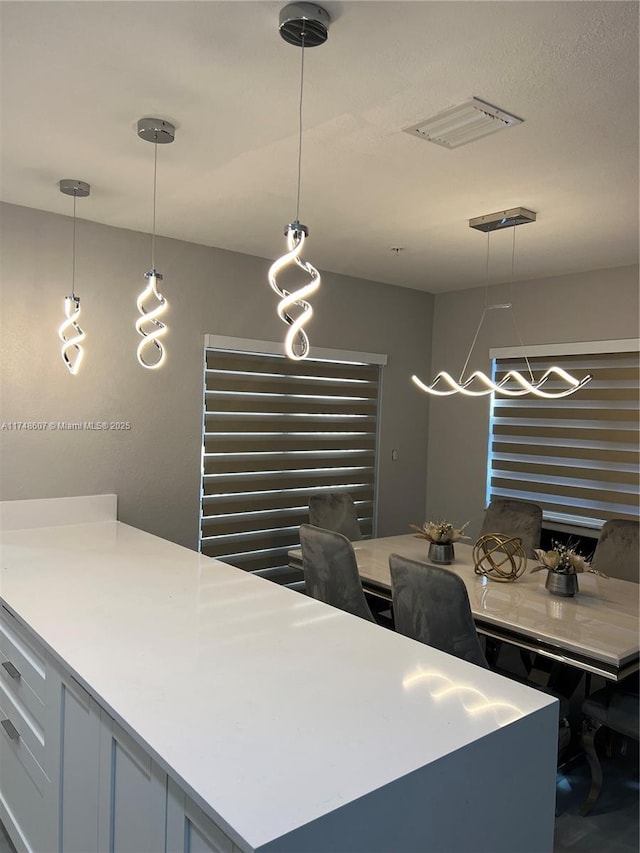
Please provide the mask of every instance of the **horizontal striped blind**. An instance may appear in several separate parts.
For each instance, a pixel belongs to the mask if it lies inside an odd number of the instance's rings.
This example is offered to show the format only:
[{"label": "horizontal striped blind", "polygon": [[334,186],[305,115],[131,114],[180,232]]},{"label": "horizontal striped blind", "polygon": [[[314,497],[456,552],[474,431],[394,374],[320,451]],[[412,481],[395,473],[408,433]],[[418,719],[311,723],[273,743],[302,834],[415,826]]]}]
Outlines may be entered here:
[{"label": "horizontal striped blind", "polygon": [[[546,520],[598,529],[609,518],[639,519],[639,369],[637,352],[607,353],[537,357],[528,359],[537,379],[551,365],[557,364],[579,379],[589,373],[594,377],[586,386],[570,396],[554,400],[542,399],[530,395],[517,398],[494,397],[492,407],[487,497],[510,497],[533,501],[541,506]],[[498,358],[493,365],[497,382],[508,371],[514,369],[528,375],[524,358]],[[561,386],[556,383],[547,385],[548,391]]]},{"label": "horizontal striped blind", "polygon": [[243,353],[208,349],[206,353],[205,388],[205,412],[201,528],[201,552],[243,569],[283,582],[289,579],[287,551],[299,545],[299,524],[308,523],[308,500],[311,495],[325,491],[349,493],[353,496],[364,537],[371,536],[374,513],[379,374],[378,365],[317,360],[292,361],[280,355]]}]

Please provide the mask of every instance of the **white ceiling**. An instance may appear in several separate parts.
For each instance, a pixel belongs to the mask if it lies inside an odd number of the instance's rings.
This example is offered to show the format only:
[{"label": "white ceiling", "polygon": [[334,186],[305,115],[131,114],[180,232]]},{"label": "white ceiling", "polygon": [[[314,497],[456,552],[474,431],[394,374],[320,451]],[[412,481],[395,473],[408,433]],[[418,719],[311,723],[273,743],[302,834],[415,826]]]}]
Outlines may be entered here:
[{"label": "white ceiling", "polygon": [[[638,256],[638,4],[634,2],[483,2],[367,2],[322,2],[332,19],[327,44],[305,52],[304,131],[300,219],[311,229],[305,255],[318,268],[434,292],[483,285],[486,236],[469,228],[467,219],[518,205],[536,210],[538,222],[517,228],[516,280],[636,263]],[[295,217],[300,50],[285,43],[276,30],[281,2],[111,2],[48,2],[2,2],[2,200],[70,215],[74,201],[56,188],[59,178],[79,178],[93,185],[90,198],[78,200],[78,217],[121,227],[150,232],[154,149],[136,136],[137,119],[146,115],[168,119],[177,125],[176,142],[158,149],[158,234],[269,258],[280,256],[284,246],[283,227]],[[400,132],[403,127],[475,96],[525,119],[523,124],[451,151]],[[505,280],[510,273],[512,229],[491,236],[491,281]]]}]

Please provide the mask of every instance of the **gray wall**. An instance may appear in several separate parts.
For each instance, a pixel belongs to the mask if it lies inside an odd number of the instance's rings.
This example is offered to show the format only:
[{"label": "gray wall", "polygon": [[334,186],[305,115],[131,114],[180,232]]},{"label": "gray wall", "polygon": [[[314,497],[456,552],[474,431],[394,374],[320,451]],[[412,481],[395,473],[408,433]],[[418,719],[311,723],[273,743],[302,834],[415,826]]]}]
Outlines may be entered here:
[{"label": "gray wall", "polygon": [[[512,301],[513,309],[525,345],[612,339],[637,338],[639,333],[639,303],[638,266],[632,266],[588,272],[514,284],[511,301],[507,285],[498,285],[489,289],[489,304]],[[458,395],[448,398],[431,398],[429,416],[427,517],[449,519],[460,524],[470,519],[468,531],[475,539],[481,525],[485,500],[489,414],[489,397],[470,398]],[[457,379],[462,368],[485,303],[485,289],[481,288],[436,295],[433,333],[432,372],[426,382],[441,370],[447,370]],[[488,313],[466,373],[479,369],[490,375],[489,349],[493,347],[519,345],[508,310]]]},{"label": "gray wall", "polygon": [[[159,371],[143,370],[136,362],[135,301],[150,263],[150,236],[78,220],[76,290],[82,301],[82,327],[87,335],[85,361],[75,378],[62,364],[57,332],[71,279],[71,218],[15,206],[2,204],[1,381],[1,422],[130,421],[130,432],[0,430],[0,496],[3,500],[116,492],[120,520],[195,549],[197,542],[201,455],[203,336],[207,333],[277,341],[282,340],[284,328],[275,313],[276,298],[267,283],[268,260],[162,238],[156,241],[156,265],[165,276],[162,289],[170,304],[167,364]],[[433,298],[430,294],[323,272],[323,287],[314,304],[315,315],[310,333],[312,346],[389,354],[383,377],[378,535],[406,532],[409,521],[421,521],[425,508],[428,405],[410,382],[412,372],[430,373]],[[399,450],[399,461],[391,463],[391,450]],[[274,231],[274,253],[282,248]]]}]

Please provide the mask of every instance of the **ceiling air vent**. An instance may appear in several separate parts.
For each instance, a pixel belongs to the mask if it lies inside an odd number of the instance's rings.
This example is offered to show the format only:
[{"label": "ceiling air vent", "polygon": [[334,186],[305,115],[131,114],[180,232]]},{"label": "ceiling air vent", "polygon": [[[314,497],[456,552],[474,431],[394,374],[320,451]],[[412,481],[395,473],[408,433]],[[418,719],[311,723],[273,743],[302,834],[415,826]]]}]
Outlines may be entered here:
[{"label": "ceiling air vent", "polygon": [[495,132],[506,129],[516,124],[522,123],[523,119],[518,118],[476,98],[472,99],[404,129],[407,133],[450,149],[461,146]]}]

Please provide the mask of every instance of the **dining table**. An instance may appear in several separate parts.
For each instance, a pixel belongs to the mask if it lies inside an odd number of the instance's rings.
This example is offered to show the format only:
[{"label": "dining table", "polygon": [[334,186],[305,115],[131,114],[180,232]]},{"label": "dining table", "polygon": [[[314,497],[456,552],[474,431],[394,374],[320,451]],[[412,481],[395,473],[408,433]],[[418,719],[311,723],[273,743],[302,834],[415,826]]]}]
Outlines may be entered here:
[{"label": "dining table", "polygon": [[[639,585],[632,582],[599,576],[589,572],[579,573],[577,593],[569,598],[550,593],[545,587],[546,571],[532,572],[537,563],[529,559],[522,574],[513,581],[501,582],[475,570],[473,545],[455,542],[453,562],[442,567],[460,576],[466,587],[477,632],[493,640],[506,642],[560,664],[565,664],[587,673],[601,676],[610,681],[620,681],[640,668]],[[394,553],[426,564],[437,565],[429,559],[429,541],[409,534],[357,541],[353,545],[360,578],[365,592],[392,601],[389,556]],[[303,569],[301,548],[289,551],[289,566],[298,569]]]}]

